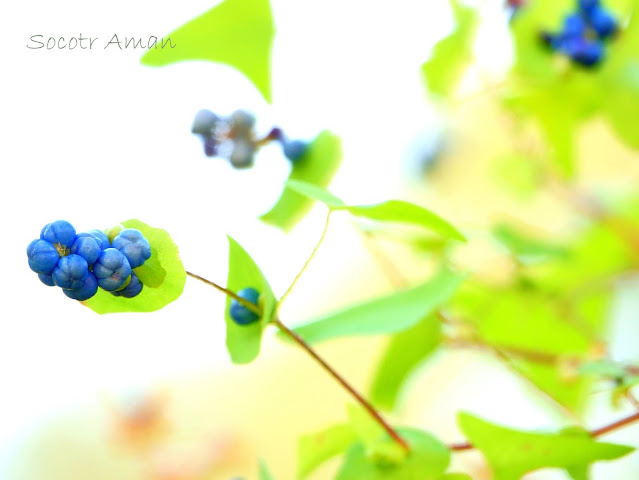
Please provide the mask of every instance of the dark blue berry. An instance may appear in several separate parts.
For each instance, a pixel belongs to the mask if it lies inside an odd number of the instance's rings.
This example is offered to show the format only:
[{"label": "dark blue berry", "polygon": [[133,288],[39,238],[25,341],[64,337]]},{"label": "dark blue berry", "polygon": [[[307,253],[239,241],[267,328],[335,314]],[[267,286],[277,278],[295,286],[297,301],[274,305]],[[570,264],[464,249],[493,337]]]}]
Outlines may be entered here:
[{"label": "dark blue berry", "polygon": [[115,237],[112,243],[112,247],[123,253],[129,262],[131,268],[136,268],[144,263],[151,255],[151,249],[149,243],[139,230],[131,228],[125,228]]},{"label": "dark blue berry", "polygon": [[191,131],[193,134],[200,135],[204,137],[213,137],[215,129],[219,120],[219,118],[211,110],[202,109],[196,113],[192,126]]},{"label": "dark blue berry", "polygon": [[55,286],[52,275],[42,274],[41,273],[37,275],[41,282],[48,286]]},{"label": "dark blue berry", "polygon": [[591,26],[597,33],[600,38],[604,39],[614,34],[617,30],[617,22],[613,15],[600,6],[592,9],[589,15],[589,21]]},{"label": "dark blue berry", "polygon": [[307,150],[308,146],[306,142],[299,140],[294,140],[290,141],[283,141],[283,150],[284,154],[291,162],[295,162],[303,157]]},{"label": "dark blue berry", "polygon": [[82,287],[89,272],[86,260],[79,255],[71,254],[60,259],[57,266],[53,271],[52,276],[54,283],[58,286],[65,289],[76,289]]},{"label": "dark blue berry", "polygon": [[604,53],[604,48],[602,42],[590,41],[582,39],[583,40],[572,44],[569,50],[569,56],[576,62],[586,67],[592,67],[598,64],[603,59]]},{"label": "dark blue berry", "polygon": [[98,285],[105,290],[110,292],[118,289],[124,284],[131,273],[131,267],[126,257],[118,250],[114,248],[108,248],[102,251],[96,262],[93,266],[93,272],[96,277]]},{"label": "dark blue berry", "polygon": [[99,241],[95,237],[88,233],[79,233],[70,248],[70,253],[78,255],[85,259],[89,266],[93,265],[102,251]]},{"label": "dark blue berry", "polygon": [[[259,316],[236,300],[232,299],[229,312],[232,319],[239,325],[247,325],[259,320]],[[250,287],[240,290],[237,294],[238,296],[258,306],[258,300],[260,295],[258,291]]]},{"label": "dark blue berry", "polygon": [[40,239],[35,239],[27,246],[28,263],[31,270],[39,274],[44,274],[49,275],[57,265],[60,258],[58,251],[50,242]]},{"label": "dark blue berry", "polygon": [[85,279],[83,283],[79,288],[71,289],[63,289],[64,294],[70,298],[80,301],[86,300],[94,296],[97,292],[98,286],[96,278],[93,273],[89,272]]},{"label": "dark blue berry", "polygon": [[138,295],[142,291],[143,285],[133,271],[131,274],[129,283],[124,288],[111,292],[114,296],[121,296],[127,298],[132,298]]},{"label": "dark blue berry", "polygon": [[58,244],[66,248],[70,248],[76,236],[76,232],[73,226],[69,222],[62,220],[58,220],[46,225],[41,231],[40,238],[47,241],[53,245]]}]

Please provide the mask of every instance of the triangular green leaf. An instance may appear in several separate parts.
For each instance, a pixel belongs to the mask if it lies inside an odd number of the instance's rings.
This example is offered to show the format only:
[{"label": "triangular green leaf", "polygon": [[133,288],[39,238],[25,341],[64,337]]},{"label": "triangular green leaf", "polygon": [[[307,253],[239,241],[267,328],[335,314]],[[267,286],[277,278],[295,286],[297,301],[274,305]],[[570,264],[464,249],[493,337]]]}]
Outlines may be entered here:
[{"label": "triangular green leaf", "polygon": [[226,343],[232,362],[240,364],[248,363],[256,358],[259,353],[263,331],[266,325],[271,321],[276,303],[276,299],[269,284],[256,264],[246,251],[233,238],[229,237],[229,266],[227,288],[233,292],[237,292],[245,288],[254,288],[261,294],[260,298],[263,314],[260,321],[247,325],[238,325],[230,316],[229,311],[232,299],[227,297],[225,312],[226,330]]},{"label": "triangular green leaf", "polygon": [[380,361],[373,382],[370,395],[371,400],[380,407],[391,410],[395,407],[400,391],[410,374],[423,360],[429,356],[441,342],[441,323],[435,315],[431,314],[427,316],[411,328],[407,329],[392,336]]},{"label": "triangular green leaf", "polygon": [[99,289],[96,295],[81,303],[100,314],[122,312],[149,312],[159,310],[178,298],[183,291],[186,279],[186,274],[180,258],[178,248],[165,230],[154,228],[138,220],[132,219],[121,223],[126,228],[134,228],[140,230],[151,246],[151,258],[141,267],[135,269],[136,274],[140,273],[140,279],[144,286],[140,294],[132,298],[124,298]]},{"label": "triangular green leaf", "polygon": [[472,43],[478,20],[478,16],[475,9],[464,5],[456,0],[450,0],[456,25],[454,31],[435,45],[431,58],[422,65],[422,72],[426,81],[429,91],[439,96],[448,96],[454,89],[468,64],[472,59]]},{"label": "triangular green leaf", "polygon": [[324,188],[323,188],[311,183],[298,180],[288,180],[285,185],[285,187],[294,191],[311,199],[319,201],[323,203],[332,209],[343,207],[345,206],[344,202]]},{"label": "triangular green leaf", "polygon": [[439,273],[429,280],[419,285],[333,313],[312,321],[293,330],[309,343],[345,336],[370,335],[399,332],[413,326],[438,307],[449,299],[458,286],[463,281],[464,276],[443,268]]},{"label": "triangular green leaf", "polygon": [[[327,130],[320,133],[310,144],[303,156],[294,163],[289,176],[289,180],[297,180],[305,182],[321,187],[326,187],[333,177],[341,163],[342,155],[341,139]],[[285,188],[280,197],[272,209],[260,217],[262,221],[287,231],[294,227],[306,214],[311,209],[313,202],[309,197],[289,188]]]},{"label": "triangular green leaf", "polygon": [[592,438],[587,432],[577,429],[568,429],[558,433],[533,433],[521,431],[495,425],[468,414],[462,413],[458,416],[461,429],[473,445],[482,451],[494,471],[494,480],[519,480],[523,474],[542,468],[549,467],[566,469],[578,475],[589,465],[595,461],[616,459],[632,451],[631,447],[600,442]]},{"label": "triangular green leaf", "polygon": [[268,102],[272,102],[271,85],[271,50],[275,32],[269,0],[226,0],[200,16],[190,21],[164,37],[165,42],[169,37],[175,48],[153,48],[148,50],[141,60],[142,64],[150,66],[163,66],[184,60],[205,60],[229,65],[240,71],[253,83]]}]

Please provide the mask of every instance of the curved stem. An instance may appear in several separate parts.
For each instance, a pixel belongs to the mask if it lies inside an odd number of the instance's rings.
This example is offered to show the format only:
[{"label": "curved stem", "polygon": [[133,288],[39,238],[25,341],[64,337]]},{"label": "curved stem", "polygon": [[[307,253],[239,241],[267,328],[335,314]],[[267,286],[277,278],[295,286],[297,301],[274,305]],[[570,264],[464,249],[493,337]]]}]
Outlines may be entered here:
[{"label": "curved stem", "polygon": [[372,405],[351,385],[321,357],[313,349],[309,344],[293,331],[284,325],[279,319],[275,319],[273,322],[277,327],[294,341],[312,357],[337,381],[357,400],[360,404],[384,429],[401,447],[409,452],[410,448],[405,440],[386,422]]},{"label": "curved stem", "polygon": [[277,305],[275,312],[276,316],[280,309],[282,304],[292,291],[295,286],[305,271],[316,254],[319,248],[323,242],[327,233],[329,225],[330,217],[333,210],[329,210],[326,219],[324,228],[322,233],[319,239],[307,260],[290,285],[284,293],[280,298]]}]

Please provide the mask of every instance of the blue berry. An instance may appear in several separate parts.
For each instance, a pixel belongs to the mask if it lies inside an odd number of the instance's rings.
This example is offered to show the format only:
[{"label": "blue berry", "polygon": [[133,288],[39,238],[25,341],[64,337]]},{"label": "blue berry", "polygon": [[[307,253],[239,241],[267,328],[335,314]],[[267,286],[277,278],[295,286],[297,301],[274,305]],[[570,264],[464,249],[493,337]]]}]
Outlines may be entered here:
[{"label": "blue berry", "polygon": [[144,263],[151,255],[151,249],[149,243],[139,230],[131,228],[125,228],[115,237],[112,243],[112,247],[122,252],[129,262],[131,268],[136,268]]},{"label": "blue berry", "polygon": [[590,41],[583,39],[581,41],[572,43],[567,53],[574,61],[584,66],[589,67],[595,66],[603,59],[604,53],[604,48],[602,42]]},{"label": "blue berry", "polygon": [[70,298],[80,301],[86,300],[94,296],[97,292],[98,286],[96,278],[90,271],[79,288],[71,289],[63,289],[64,294]]},{"label": "blue berry", "polygon": [[49,275],[57,265],[60,258],[58,251],[53,245],[45,240],[39,239],[35,239],[27,246],[28,263],[31,270],[39,274],[44,274]]},{"label": "blue berry", "polygon": [[93,265],[102,251],[99,241],[95,237],[88,233],[81,233],[77,235],[75,240],[71,246],[70,251],[71,254],[76,254],[85,259],[89,266]]},{"label": "blue berry", "polygon": [[193,134],[200,135],[204,137],[210,137],[214,135],[214,132],[219,119],[211,110],[202,109],[197,112],[192,125],[191,131]]},{"label": "blue berry", "polygon": [[66,248],[70,248],[76,236],[76,232],[73,226],[69,222],[62,220],[58,220],[46,225],[41,231],[40,238],[49,242],[54,245],[58,244]]},{"label": "blue berry", "polygon": [[253,165],[255,149],[252,143],[248,140],[243,139],[239,139],[234,142],[233,148],[229,160],[233,167],[238,168],[247,168]]},{"label": "blue berry", "polygon": [[82,287],[89,272],[86,260],[78,255],[72,254],[61,258],[53,271],[52,276],[54,283],[58,286],[65,289],[76,289]]},{"label": "blue berry", "polygon": [[283,151],[285,156],[292,162],[296,161],[303,157],[307,150],[308,146],[306,142],[299,140],[295,140],[291,141],[285,141],[283,144]]},{"label": "blue berry", "polygon": [[108,248],[102,251],[96,262],[93,266],[93,272],[97,280],[98,285],[105,290],[110,292],[118,289],[124,284],[131,273],[131,267],[126,257],[118,250],[114,248]]},{"label": "blue berry", "polygon": [[102,250],[103,250],[112,246],[105,232],[95,229],[91,230],[87,233],[93,236],[98,242]]},{"label": "blue berry", "polygon": [[594,8],[599,6],[600,3],[599,0],[578,0],[578,5],[581,11],[582,11],[587,14]]},{"label": "blue berry", "polygon": [[124,288],[111,292],[114,296],[121,296],[127,298],[131,298],[136,296],[142,291],[143,285],[135,274],[136,273],[132,272],[130,278],[128,285]]},{"label": "blue berry", "polygon": [[585,20],[581,15],[577,14],[571,14],[565,17],[563,26],[562,35],[566,37],[573,37],[582,36],[585,34],[587,26]]},{"label": "blue berry", "polygon": [[39,273],[38,276],[41,282],[48,286],[55,286],[52,275],[43,274]]},{"label": "blue berry", "polygon": [[617,30],[617,22],[613,15],[600,6],[592,9],[589,15],[589,21],[591,26],[597,33],[600,38],[604,39],[614,34]]},{"label": "blue berry", "polygon": [[[259,320],[259,316],[236,300],[232,299],[229,312],[232,319],[239,325],[247,325]],[[257,290],[249,287],[241,290],[237,293],[238,296],[256,305],[257,307],[260,294]]]}]

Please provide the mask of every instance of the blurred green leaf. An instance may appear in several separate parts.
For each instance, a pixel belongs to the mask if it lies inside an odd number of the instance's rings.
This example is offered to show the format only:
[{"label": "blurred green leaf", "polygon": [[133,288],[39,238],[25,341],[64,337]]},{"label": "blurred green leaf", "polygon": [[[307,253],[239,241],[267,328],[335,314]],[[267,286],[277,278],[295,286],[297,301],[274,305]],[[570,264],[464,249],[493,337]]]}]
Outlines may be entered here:
[{"label": "blurred green leaf", "polygon": [[234,292],[250,287],[260,292],[260,303],[263,313],[260,321],[246,325],[239,325],[232,320],[229,312],[232,299],[227,296],[225,312],[226,332],[226,344],[233,363],[242,364],[248,363],[255,359],[259,353],[263,331],[265,327],[271,320],[276,304],[276,299],[270,286],[257,265],[245,250],[233,238],[229,237],[229,266],[227,288]]},{"label": "blurred green leaf", "polygon": [[511,251],[512,254],[521,262],[525,264],[532,263],[547,259],[549,257],[562,257],[569,254],[569,249],[558,244],[533,237],[516,228],[506,224],[497,224],[493,229],[493,234],[495,238]]},{"label": "blurred green leaf", "polygon": [[[312,141],[304,155],[294,163],[289,176],[289,180],[297,180],[306,182],[319,187],[326,187],[333,177],[341,163],[342,155],[342,148],[340,138],[328,131],[323,131]],[[291,188],[285,188],[280,197],[272,209],[260,217],[262,221],[288,231],[296,225],[312,207],[312,200],[307,196],[295,191]]]},{"label": "blurred green leaf", "polygon": [[[142,270],[140,279],[144,286],[141,293],[135,297],[129,298],[114,295],[99,288],[95,296],[81,303],[100,314],[122,312],[152,312],[160,309],[177,299],[182,293],[186,280],[186,274],[180,258],[178,248],[165,230],[154,228],[138,220],[132,219],[121,223],[126,228],[134,228],[139,230],[149,242],[151,249],[151,257],[145,264]],[[140,266],[133,271],[140,272]]]},{"label": "blurred green leaf", "polygon": [[441,477],[441,480],[473,480],[469,475],[461,473],[448,473]]},{"label": "blurred green leaf", "polygon": [[606,378],[615,380],[622,379],[628,375],[626,368],[616,363],[609,360],[599,360],[597,361],[587,362],[580,365],[578,374],[590,376],[596,376],[602,378]]},{"label": "blurred green leaf", "polygon": [[268,468],[265,461],[262,458],[259,463],[259,480],[275,480]]},{"label": "blurred green leaf", "polygon": [[496,183],[502,188],[519,200],[523,201],[530,200],[534,193],[536,193],[542,183],[542,172],[540,166],[535,158],[515,152],[509,152],[496,157],[492,165],[492,172]]},{"label": "blurred green leaf", "polygon": [[378,406],[385,409],[391,410],[395,407],[401,389],[413,370],[435,350],[441,341],[441,323],[435,315],[431,314],[426,316],[414,326],[392,336],[378,365],[373,382],[370,395],[371,400]]},{"label": "blurred green leaf", "polygon": [[308,342],[313,343],[343,336],[370,335],[399,332],[413,326],[449,299],[458,286],[463,281],[464,277],[445,268],[431,279],[419,285],[330,314],[295,328],[295,332]]},{"label": "blurred green leaf", "polygon": [[[445,478],[444,473],[450,461],[450,453],[446,446],[429,434],[415,429],[402,428],[397,430],[400,436],[410,444],[410,453],[400,463],[389,462],[385,459],[371,452],[361,443],[354,444],[348,451],[344,461],[335,480],[441,480]],[[392,439],[387,436],[384,441],[392,443]]]},{"label": "blurred green leaf", "polygon": [[598,442],[585,431],[577,429],[568,429],[558,433],[529,433],[495,425],[468,414],[462,412],[458,417],[460,427],[471,443],[483,453],[493,470],[495,480],[518,480],[526,473],[542,468],[550,467],[566,469],[581,478],[585,468],[595,461],[616,459],[633,451],[633,447]]},{"label": "blurred green leaf", "polygon": [[467,240],[460,232],[448,222],[429,210],[425,208],[409,202],[397,200],[392,200],[372,205],[345,205],[343,201],[331,193],[324,189],[305,182],[295,181],[288,181],[287,187],[311,199],[319,201],[325,204],[331,209],[337,211],[346,211],[355,216],[377,221],[400,223],[423,227],[447,238],[451,238],[462,241]]},{"label": "blurred green leaf", "polygon": [[455,23],[455,28],[451,34],[438,42],[434,47],[430,59],[422,65],[422,72],[430,92],[442,96],[448,96],[452,93],[468,64],[472,59],[472,44],[478,20],[476,9],[464,5],[456,0],[450,0]]},{"label": "blurred green leaf", "polygon": [[350,424],[342,424],[333,426],[319,432],[302,436],[298,443],[298,477],[302,479],[306,477],[320,465],[326,461],[346,451],[357,438]]},{"label": "blurred green leaf", "polygon": [[186,60],[203,60],[226,64],[235,68],[245,75],[257,88],[268,102],[272,102],[271,85],[271,50],[275,32],[269,0],[226,0],[162,38],[166,41],[169,37],[176,48],[159,48],[149,49],[141,59],[142,64],[150,66],[162,66]]}]

